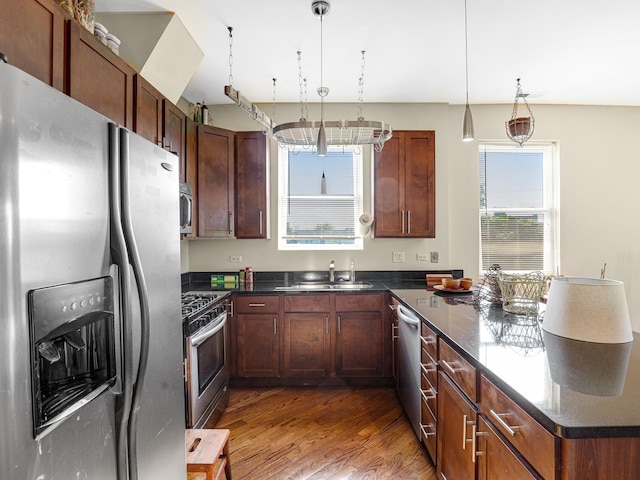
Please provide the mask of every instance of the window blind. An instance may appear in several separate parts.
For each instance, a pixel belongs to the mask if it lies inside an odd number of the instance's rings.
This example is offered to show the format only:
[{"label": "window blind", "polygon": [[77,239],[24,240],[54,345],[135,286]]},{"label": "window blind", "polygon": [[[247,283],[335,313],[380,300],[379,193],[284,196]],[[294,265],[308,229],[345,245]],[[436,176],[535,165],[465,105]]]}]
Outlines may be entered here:
[{"label": "window blind", "polygon": [[485,271],[497,263],[503,271],[522,272],[539,270],[548,273],[556,273],[558,264],[557,256],[558,220],[554,180],[556,147],[552,143],[544,144],[526,144],[522,149],[511,145],[479,144],[479,203],[481,258],[481,270]]}]

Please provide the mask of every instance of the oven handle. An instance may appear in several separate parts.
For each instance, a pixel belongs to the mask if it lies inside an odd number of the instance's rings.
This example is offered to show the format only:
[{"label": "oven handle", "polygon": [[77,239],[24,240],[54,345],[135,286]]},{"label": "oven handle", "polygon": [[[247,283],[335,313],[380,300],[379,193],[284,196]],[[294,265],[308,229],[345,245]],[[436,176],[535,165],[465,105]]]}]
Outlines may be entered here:
[{"label": "oven handle", "polygon": [[191,347],[196,347],[200,345],[209,338],[216,334],[225,326],[227,318],[225,313],[223,316],[224,317],[222,321],[218,323],[213,323],[209,326],[205,327],[203,330],[192,336],[188,338]]}]

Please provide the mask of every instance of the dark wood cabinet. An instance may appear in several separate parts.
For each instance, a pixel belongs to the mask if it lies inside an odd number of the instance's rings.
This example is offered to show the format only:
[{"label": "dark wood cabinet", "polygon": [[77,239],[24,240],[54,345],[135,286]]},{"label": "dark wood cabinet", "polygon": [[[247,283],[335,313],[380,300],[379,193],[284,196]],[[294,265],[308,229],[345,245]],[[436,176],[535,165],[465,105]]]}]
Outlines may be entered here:
[{"label": "dark wood cabinet", "polygon": [[330,294],[320,294],[316,295],[285,295],[283,301],[284,307],[283,372],[286,377],[325,377],[330,375],[331,365],[331,339],[330,332],[333,331],[331,317]]},{"label": "dark wood cabinet", "polygon": [[383,150],[374,154],[374,233],[376,237],[388,237],[435,238],[435,131],[394,131],[392,138],[386,142]]},{"label": "dark wood cabinet", "polygon": [[267,378],[280,376],[280,337],[279,312],[280,297],[267,295],[240,295],[235,298],[235,309],[234,328],[236,340],[232,353],[236,361],[235,374],[239,377],[258,377]]},{"label": "dark wood cabinet", "polygon": [[231,131],[204,125],[198,125],[197,153],[198,161],[198,237],[233,237],[234,216],[234,135]]},{"label": "dark wood cabinet", "polygon": [[71,17],[52,0],[4,0],[0,12],[0,51],[8,56],[8,62],[60,91],[64,91],[65,85],[65,28],[66,20]]},{"label": "dark wood cabinet", "polygon": [[447,376],[440,371],[438,400],[437,455],[438,462],[437,469],[438,479],[464,479],[473,480],[475,476],[475,468],[472,436],[476,422],[476,412],[473,405],[469,401],[457,388]]},{"label": "dark wood cabinet", "polygon": [[283,359],[284,375],[288,377],[327,377],[330,373],[330,351],[329,312],[324,313],[284,313],[284,354]]},{"label": "dark wood cabinet", "polygon": [[179,157],[180,181],[185,181],[186,175],[186,160],[185,156],[186,140],[186,115],[177,107],[169,101],[152,85],[137,73],[135,77],[135,102],[134,131],[150,141],[175,154]]},{"label": "dark wood cabinet", "polygon": [[381,311],[376,312],[337,312],[336,351],[336,375],[343,376],[365,377],[370,376],[383,376],[384,352],[383,346],[384,328]]},{"label": "dark wood cabinet", "polygon": [[269,144],[268,137],[258,130],[257,132],[235,132],[235,186],[236,190],[235,213],[235,236],[239,239],[264,239],[269,238],[270,217],[269,212]]},{"label": "dark wood cabinet", "polygon": [[185,128],[186,116],[180,109],[165,98],[163,101],[162,118],[162,147],[175,154],[179,157],[180,173],[180,181],[184,181],[186,169],[185,150],[186,139],[185,138],[186,132]]},{"label": "dark wood cabinet", "polygon": [[154,87],[140,75],[136,73],[135,78],[135,100],[134,131],[148,140],[158,145],[162,145],[162,112],[164,96]]},{"label": "dark wood cabinet", "polygon": [[385,372],[385,360],[388,354],[385,348],[385,324],[382,312],[382,294],[359,294],[355,295],[337,294],[336,299],[336,329],[335,368],[337,376],[345,377],[349,376],[358,377],[382,377]]},{"label": "dark wood cabinet", "polygon": [[192,229],[192,233],[185,236],[188,238],[197,237],[198,231],[199,206],[198,201],[198,140],[197,123],[186,116],[185,123],[185,168],[183,181],[191,186],[193,195]]},{"label": "dark wood cabinet", "polygon": [[477,480],[525,480],[529,479],[533,480],[543,478],[531,472],[525,462],[523,462],[519,456],[501,437],[492,426],[481,417],[478,420],[478,429],[476,436]]},{"label": "dark wood cabinet", "polygon": [[66,92],[76,100],[104,115],[120,125],[128,128],[133,129],[133,96],[134,70],[126,62],[112,52],[76,21],[69,21],[68,87]]}]

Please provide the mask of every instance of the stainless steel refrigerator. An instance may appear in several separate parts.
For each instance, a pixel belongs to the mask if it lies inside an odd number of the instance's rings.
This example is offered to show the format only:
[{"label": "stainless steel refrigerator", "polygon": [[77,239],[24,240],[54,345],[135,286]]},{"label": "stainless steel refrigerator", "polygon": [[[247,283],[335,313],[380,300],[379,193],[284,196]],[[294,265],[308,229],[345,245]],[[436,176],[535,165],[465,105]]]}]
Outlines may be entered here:
[{"label": "stainless steel refrigerator", "polygon": [[116,126],[106,118],[13,67],[0,62],[0,340],[0,478],[4,480],[93,480],[130,479],[177,480],[186,478],[182,327],[180,317],[179,193],[177,157],[134,134]]}]

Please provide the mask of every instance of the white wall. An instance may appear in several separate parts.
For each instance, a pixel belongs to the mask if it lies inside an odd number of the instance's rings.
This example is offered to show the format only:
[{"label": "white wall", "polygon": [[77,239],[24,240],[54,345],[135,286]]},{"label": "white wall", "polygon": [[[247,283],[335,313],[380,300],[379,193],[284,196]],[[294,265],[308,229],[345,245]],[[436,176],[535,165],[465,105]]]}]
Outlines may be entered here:
[{"label": "white wall", "polygon": [[[555,140],[560,146],[560,260],[562,275],[598,277],[603,264],[607,262],[606,277],[624,281],[634,330],[640,331],[640,198],[636,190],[640,177],[640,148],[635,133],[640,125],[640,107],[545,106],[533,104],[532,109],[536,119],[536,129],[532,140]],[[182,271],[231,271],[243,266],[250,266],[259,271],[326,268],[330,260],[335,258],[338,269],[346,269],[353,258],[358,270],[422,270],[440,268],[464,268],[466,275],[479,276],[478,228],[477,143],[460,142],[463,107],[441,104],[367,104],[364,109],[364,118],[387,121],[395,130],[423,129],[436,130],[436,239],[365,239],[364,250],[355,252],[278,252],[276,239],[277,171],[277,145],[272,145],[271,218],[272,240],[195,240],[182,242]],[[479,140],[505,140],[504,122],[510,118],[512,104],[472,106],[476,135]],[[237,131],[257,129],[257,124],[236,106],[227,105],[209,108],[215,125]],[[325,108],[325,119],[355,118],[357,106],[328,104]],[[279,122],[299,119],[299,105],[290,104],[277,106],[276,118]],[[439,252],[440,263],[416,261],[416,253]],[[392,251],[405,251],[406,263],[392,263]],[[365,211],[370,211],[370,181],[365,186]],[[243,255],[241,265],[229,263],[229,255]],[[365,156],[365,175],[371,175],[371,155]],[[317,106],[311,106],[310,119],[318,117]],[[271,105],[263,109],[271,115]]]}]

